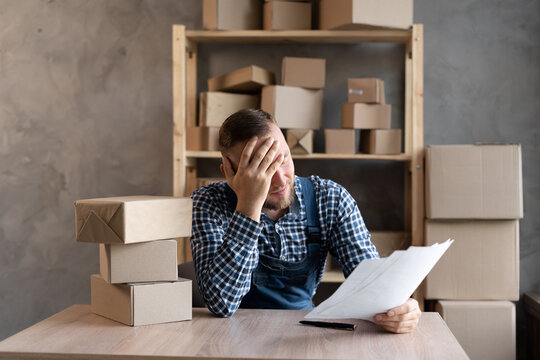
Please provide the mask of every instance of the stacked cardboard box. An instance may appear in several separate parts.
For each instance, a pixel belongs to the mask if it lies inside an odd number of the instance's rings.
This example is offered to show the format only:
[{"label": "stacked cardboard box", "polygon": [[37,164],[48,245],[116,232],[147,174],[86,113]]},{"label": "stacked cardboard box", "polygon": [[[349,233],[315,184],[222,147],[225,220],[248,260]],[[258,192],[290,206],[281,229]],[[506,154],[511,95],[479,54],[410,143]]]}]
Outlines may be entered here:
[{"label": "stacked cardboard box", "polygon": [[80,200],[75,202],[76,227],[77,242],[99,243],[100,274],[91,275],[91,311],[97,314],[132,326],[186,320],[191,319],[191,280],[177,278],[177,241],[171,238],[191,236],[191,223],[192,201],[188,198],[181,198],[150,196],[129,196],[108,198]]},{"label": "stacked cardboard box", "polygon": [[262,0],[203,0],[203,28],[206,30],[256,30],[262,28]]},{"label": "stacked cardboard box", "polygon": [[426,299],[438,300],[437,308],[460,343],[471,358],[507,359],[515,357],[515,314],[514,305],[510,300],[519,300],[519,220],[523,215],[521,164],[521,150],[519,145],[457,145],[453,146],[430,146],[426,152],[426,214],[425,237],[427,246],[453,237],[454,243],[426,278]]},{"label": "stacked cardboard box", "polygon": [[295,0],[265,0],[263,11],[263,30],[311,30],[311,20],[312,6],[310,2]]}]

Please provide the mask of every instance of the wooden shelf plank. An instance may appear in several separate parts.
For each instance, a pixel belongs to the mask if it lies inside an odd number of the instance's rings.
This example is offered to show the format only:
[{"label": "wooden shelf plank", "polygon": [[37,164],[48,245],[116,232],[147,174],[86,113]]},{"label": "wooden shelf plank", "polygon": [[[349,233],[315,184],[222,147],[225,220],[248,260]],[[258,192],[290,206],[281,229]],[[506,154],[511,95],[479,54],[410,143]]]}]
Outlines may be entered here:
[{"label": "wooden shelf plank", "polygon": [[[412,157],[409,155],[404,154],[388,155],[355,154],[336,154],[316,153],[305,155],[297,155],[293,154],[293,159],[318,160],[345,160],[349,159],[354,160],[372,160],[395,161],[410,161]],[[186,151],[186,156],[189,158],[221,158],[221,153],[217,151]]]}]

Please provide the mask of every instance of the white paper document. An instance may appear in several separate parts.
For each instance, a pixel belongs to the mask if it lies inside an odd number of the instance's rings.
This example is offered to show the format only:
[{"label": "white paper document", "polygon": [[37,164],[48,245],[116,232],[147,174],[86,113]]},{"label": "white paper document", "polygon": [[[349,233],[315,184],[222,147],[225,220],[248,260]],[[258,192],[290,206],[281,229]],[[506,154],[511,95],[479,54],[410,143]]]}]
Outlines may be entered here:
[{"label": "white paper document", "polygon": [[326,300],[304,317],[310,319],[337,319],[352,318],[373,321],[373,316],[405,303],[429,272],[449,247],[454,240],[449,239],[445,242],[427,247],[420,247],[412,246],[403,251],[395,251],[387,258],[365,260],[361,262],[330,298]]}]

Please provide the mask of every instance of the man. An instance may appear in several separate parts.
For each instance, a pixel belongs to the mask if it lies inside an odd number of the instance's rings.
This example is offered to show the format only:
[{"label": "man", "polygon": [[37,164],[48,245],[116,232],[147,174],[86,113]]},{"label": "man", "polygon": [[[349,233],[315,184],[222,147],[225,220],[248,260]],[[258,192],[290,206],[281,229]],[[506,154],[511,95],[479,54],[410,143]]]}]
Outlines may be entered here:
[{"label": "man", "polygon": [[[194,202],[191,245],[199,288],[208,308],[219,316],[232,316],[239,307],[260,308],[313,309],[312,298],[323,274],[327,252],[337,259],[347,277],[363,259],[379,258],[355,201],[345,189],[332,181],[313,176],[309,178],[296,177],[290,152],[282,133],[272,116],[261,110],[242,110],[230,116],[222,125],[219,136],[222,159],[220,168],[227,181],[200,188],[192,194]],[[401,333],[413,331],[420,317],[420,311],[416,300],[410,299],[404,304],[374,317],[374,321],[388,331]]]}]

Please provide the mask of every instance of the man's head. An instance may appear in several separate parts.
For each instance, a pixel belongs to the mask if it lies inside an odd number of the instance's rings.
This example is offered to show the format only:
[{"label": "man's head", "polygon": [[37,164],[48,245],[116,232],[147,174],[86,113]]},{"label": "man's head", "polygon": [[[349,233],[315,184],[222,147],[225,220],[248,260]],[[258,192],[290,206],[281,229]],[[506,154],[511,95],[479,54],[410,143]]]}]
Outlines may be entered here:
[{"label": "man's head", "polygon": [[249,109],[242,110],[228,117],[221,127],[219,134],[219,144],[222,155],[229,159],[235,172],[238,168],[239,161],[243,150],[248,141],[253,137],[257,137],[258,139],[255,149],[259,148],[266,140],[271,137],[279,141],[279,149],[276,158],[283,153],[284,157],[282,165],[275,173],[272,178],[269,192],[263,207],[272,210],[282,210],[287,208],[292,202],[294,198],[294,166],[287,143],[282,133],[273,117],[262,110]]}]

